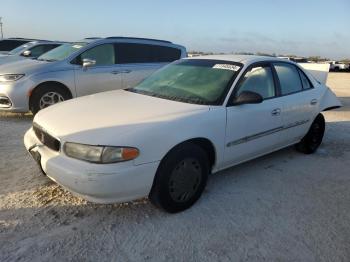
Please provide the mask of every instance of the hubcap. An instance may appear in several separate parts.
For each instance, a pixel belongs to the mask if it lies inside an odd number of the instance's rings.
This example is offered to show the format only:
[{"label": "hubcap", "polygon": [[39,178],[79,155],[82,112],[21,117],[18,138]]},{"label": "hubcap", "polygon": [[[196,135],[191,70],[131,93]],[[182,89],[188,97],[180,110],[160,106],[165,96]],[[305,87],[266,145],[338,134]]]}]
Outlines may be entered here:
[{"label": "hubcap", "polygon": [[201,182],[201,175],[202,171],[201,167],[199,163],[196,159],[187,158],[179,162],[178,164],[172,172],[169,182],[169,189],[171,198],[176,202],[185,202],[189,200],[196,192]]},{"label": "hubcap", "polygon": [[45,94],[41,97],[41,98],[39,102],[40,109],[42,109],[54,104],[61,102],[62,102],[65,100],[62,95],[56,92],[49,92]]}]

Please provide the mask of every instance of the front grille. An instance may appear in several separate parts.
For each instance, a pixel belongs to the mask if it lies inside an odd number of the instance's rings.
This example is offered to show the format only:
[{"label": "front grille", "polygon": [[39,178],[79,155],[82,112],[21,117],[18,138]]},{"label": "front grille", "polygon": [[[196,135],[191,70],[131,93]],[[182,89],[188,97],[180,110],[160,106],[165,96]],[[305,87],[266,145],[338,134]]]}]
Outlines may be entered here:
[{"label": "front grille", "polygon": [[12,105],[12,104],[9,98],[5,96],[0,96],[0,107],[11,107]]},{"label": "front grille", "polygon": [[46,132],[39,126],[35,124],[33,124],[33,129],[37,137],[41,142],[43,144],[49,148],[55,151],[59,151],[60,149],[60,141],[50,135]]}]

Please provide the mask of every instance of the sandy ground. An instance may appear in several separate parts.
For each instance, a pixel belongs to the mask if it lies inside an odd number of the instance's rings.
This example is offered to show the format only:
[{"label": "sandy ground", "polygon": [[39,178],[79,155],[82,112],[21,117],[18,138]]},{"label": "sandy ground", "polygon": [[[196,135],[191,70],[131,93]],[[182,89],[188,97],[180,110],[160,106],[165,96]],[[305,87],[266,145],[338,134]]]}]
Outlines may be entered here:
[{"label": "sandy ground", "polygon": [[56,185],[40,173],[35,163],[24,149],[22,138],[25,131],[31,124],[31,116],[26,115],[2,114],[0,118],[0,261],[223,261],[350,261],[350,84],[350,73],[331,73],[327,82],[341,99],[346,107],[326,113],[327,129],[324,142],[315,155],[304,155],[288,148],[210,176],[206,190],[197,204],[185,212],[171,215],[156,209],[146,200],[116,205],[94,205],[73,196]]}]

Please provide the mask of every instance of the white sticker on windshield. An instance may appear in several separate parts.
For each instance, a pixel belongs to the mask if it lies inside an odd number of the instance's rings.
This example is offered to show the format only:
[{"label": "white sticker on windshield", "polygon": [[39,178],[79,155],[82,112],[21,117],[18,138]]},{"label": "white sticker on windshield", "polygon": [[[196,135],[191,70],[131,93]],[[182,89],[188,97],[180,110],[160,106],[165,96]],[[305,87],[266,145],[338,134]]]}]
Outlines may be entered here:
[{"label": "white sticker on windshield", "polygon": [[83,46],[79,45],[73,45],[73,48],[75,48],[79,49]]},{"label": "white sticker on windshield", "polygon": [[238,71],[240,68],[239,66],[230,64],[216,64],[212,67],[216,69],[221,69],[234,71]]}]

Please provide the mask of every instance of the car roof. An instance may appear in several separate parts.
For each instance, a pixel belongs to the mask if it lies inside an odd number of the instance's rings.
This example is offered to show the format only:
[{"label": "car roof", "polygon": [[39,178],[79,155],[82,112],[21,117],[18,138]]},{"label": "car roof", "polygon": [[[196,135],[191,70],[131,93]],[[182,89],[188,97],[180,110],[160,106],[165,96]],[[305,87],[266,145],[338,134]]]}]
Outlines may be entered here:
[{"label": "car roof", "polygon": [[103,38],[97,37],[88,37],[76,42],[85,42],[89,43],[100,42],[109,41],[128,42],[137,42],[144,43],[151,42],[155,44],[165,45],[169,45],[176,46],[181,48],[185,48],[183,46],[176,44],[166,40],[148,38],[130,37],[118,36],[112,36]]},{"label": "car roof", "polygon": [[5,38],[1,39],[1,41],[4,40],[11,40],[26,41],[30,42],[35,41],[48,41],[50,40],[37,39],[27,38],[11,37],[9,38]]},{"label": "car roof", "polygon": [[29,44],[28,43],[35,45],[40,44],[60,44],[69,43],[67,42],[59,41],[43,40],[33,40],[35,41],[31,41],[25,44]]},{"label": "car roof", "polygon": [[223,55],[213,55],[199,56],[187,58],[185,59],[203,59],[218,60],[236,62],[244,64],[249,64],[257,62],[272,61],[270,60],[276,61],[280,61],[292,63],[293,62],[288,61],[288,60],[275,57],[266,56],[250,55],[237,55],[225,54]]}]

